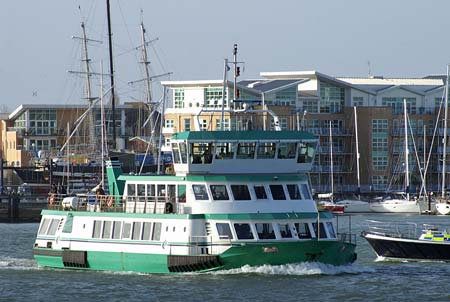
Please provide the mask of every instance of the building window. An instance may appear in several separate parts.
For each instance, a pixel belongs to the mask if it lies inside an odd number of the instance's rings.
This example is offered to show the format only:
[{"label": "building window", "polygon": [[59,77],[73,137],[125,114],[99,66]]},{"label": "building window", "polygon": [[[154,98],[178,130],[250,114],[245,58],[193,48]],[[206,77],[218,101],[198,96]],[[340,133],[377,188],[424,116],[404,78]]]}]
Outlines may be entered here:
[{"label": "building window", "polygon": [[363,97],[353,97],[353,106],[363,106]]},{"label": "building window", "polygon": [[372,151],[375,152],[387,152],[388,150],[388,140],[389,139],[385,138],[372,137]]},{"label": "building window", "polygon": [[204,119],[200,119],[199,124],[200,131],[206,131],[208,128],[208,120]]},{"label": "building window", "polygon": [[168,128],[174,128],[174,120],[172,119],[166,119],[165,122],[165,127]]},{"label": "building window", "polygon": [[387,168],[388,162],[388,157],[386,156],[374,156],[372,157],[372,161],[373,169],[376,171],[383,171]]},{"label": "building window", "polygon": [[223,88],[219,87],[221,88],[205,88],[204,93],[204,105],[207,107],[216,107],[220,105],[221,107],[222,102]]},{"label": "building window", "polygon": [[417,114],[416,103],[416,98],[393,97],[383,97],[382,100],[382,106],[387,106],[392,108],[392,114],[402,114],[404,113],[403,106],[403,100],[406,99],[406,103],[407,111],[408,114]]},{"label": "building window", "polygon": [[289,88],[288,88],[278,92],[276,92],[275,97],[275,103],[276,105],[289,106],[295,106],[296,101],[297,97],[297,86]]},{"label": "building window", "polygon": [[344,103],[345,97],[345,88],[335,86],[324,82],[320,82],[320,113],[337,113],[341,112]]},{"label": "building window", "polygon": [[386,119],[373,119],[372,122],[372,133],[378,133],[387,134],[388,130],[388,120]]},{"label": "building window", "polygon": [[383,176],[375,175],[376,176],[372,176],[372,182],[374,191],[375,190],[384,190],[387,188],[388,178],[387,176]]},{"label": "building window", "polygon": [[224,124],[222,128],[221,125],[221,119],[216,119],[216,130],[220,130],[229,131],[230,129],[230,119],[228,118],[224,118]]},{"label": "building window", "polygon": [[185,93],[184,89],[175,89],[174,94],[174,107],[177,108],[184,108]]},{"label": "building window", "polygon": [[303,110],[307,112],[308,113],[318,113],[318,103],[319,103],[318,99],[303,99]]},{"label": "building window", "polygon": [[57,132],[56,110],[52,109],[44,109],[40,110],[29,110],[29,118],[30,126],[29,131],[31,135],[49,135],[53,134]]},{"label": "building window", "polygon": [[187,118],[188,119],[184,119],[184,131],[190,131],[191,129],[191,120]]}]

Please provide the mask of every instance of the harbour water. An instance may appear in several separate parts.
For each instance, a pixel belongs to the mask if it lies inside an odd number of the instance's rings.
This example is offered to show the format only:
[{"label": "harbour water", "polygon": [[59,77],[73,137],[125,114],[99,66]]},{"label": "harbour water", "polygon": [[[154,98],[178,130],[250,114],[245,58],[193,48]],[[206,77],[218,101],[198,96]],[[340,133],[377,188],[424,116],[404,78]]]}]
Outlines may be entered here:
[{"label": "harbour water", "polygon": [[[0,301],[132,301],[136,300],[149,301],[329,301],[385,301],[389,299],[395,301],[450,301],[450,263],[413,262],[407,263],[385,262],[375,261],[376,257],[365,240],[358,236],[358,259],[353,265],[336,267],[312,263],[280,266],[249,267],[228,271],[204,274],[172,275],[148,275],[132,273],[98,272],[44,269],[37,266],[32,257],[31,251],[38,224],[0,224]],[[388,221],[409,221],[419,223],[450,223],[449,217],[435,216],[366,214],[352,216],[353,230],[358,235],[364,227],[365,221],[369,219]]]}]

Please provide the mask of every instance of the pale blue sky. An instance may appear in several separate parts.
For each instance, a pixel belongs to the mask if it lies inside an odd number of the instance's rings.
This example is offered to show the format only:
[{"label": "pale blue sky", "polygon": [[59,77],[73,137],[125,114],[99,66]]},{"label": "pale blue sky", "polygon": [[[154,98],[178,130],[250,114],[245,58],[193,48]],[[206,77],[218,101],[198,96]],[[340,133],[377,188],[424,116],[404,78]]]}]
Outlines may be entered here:
[{"label": "pale blue sky", "polygon": [[[151,54],[155,73],[172,70],[171,80],[222,79],[223,58],[230,57],[233,44],[239,44],[239,59],[246,62],[242,78],[255,78],[263,71],[315,70],[334,76],[367,76],[369,60],[373,74],[396,77],[422,76],[445,72],[445,66],[450,60],[450,41],[448,37],[450,1],[384,0],[371,1],[355,0],[338,1],[334,0],[313,1],[293,0],[270,1],[266,0],[230,0],[226,1],[202,0],[178,1],[111,0],[115,49],[117,88],[121,100],[138,99],[143,94],[141,87],[130,87],[126,82],[142,78],[137,63],[137,53],[128,51],[139,44],[140,8],[144,11],[143,20],[150,37],[160,37],[155,46],[159,59]],[[80,35],[80,21],[83,16],[87,26],[88,36],[93,39],[104,39],[106,35],[105,0],[44,0],[40,1],[16,0],[2,2],[0,13],[0,105],[7,104],[11,110],[21,103],[81,103],[82,81],[75,76],[67,74],[68,69],[79,69],[80,46],[78,42],[71,39],[71,35]],[[94,69],[98,72],[101,59],[107,64],[107,42],[100,46],[94,44],[90,51]],[[163,62],[164,69],[159,66],[158,61]]]}]

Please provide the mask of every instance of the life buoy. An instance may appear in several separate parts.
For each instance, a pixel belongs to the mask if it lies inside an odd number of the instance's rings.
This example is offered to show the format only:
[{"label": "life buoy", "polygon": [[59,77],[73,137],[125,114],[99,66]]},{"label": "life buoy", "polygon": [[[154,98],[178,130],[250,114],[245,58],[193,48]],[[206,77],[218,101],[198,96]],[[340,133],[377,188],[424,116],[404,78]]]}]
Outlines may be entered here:
[{"label": "life buoy", "polygon": [[49,204],[52,205],[54,204],[55,198],[54,194],[51,194],[49,198]]},{"label": "life buoy", "polygon": [[114,204],[114,197],[111,195],[108,196],[106,202],[107,200],[107,206],[110,207]]}]

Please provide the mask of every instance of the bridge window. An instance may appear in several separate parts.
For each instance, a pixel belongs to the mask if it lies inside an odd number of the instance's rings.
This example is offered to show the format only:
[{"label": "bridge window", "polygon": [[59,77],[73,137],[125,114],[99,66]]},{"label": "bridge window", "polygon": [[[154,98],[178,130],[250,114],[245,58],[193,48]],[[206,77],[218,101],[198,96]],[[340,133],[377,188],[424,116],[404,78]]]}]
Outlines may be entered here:
[{"label": "bridge window", "polygon": [[231,185],[231,189],[234,197],[234,200],[251,200],[251,198],[247,185]]},{"label": "bridge window", "polygon": [[193,190],[195,197],[196,200],[208,200],[208,194],[205,185],[192,185]]},{"label": "bridge window", "polygon": [[233,237],[230,226],[228,223],[217,223],[216,226],[219,236],[220,239],[233,239]]},{"label": "bridge window", "polygon": [[298,152],[297,162],[300,163],[311,163],[314,156],[315,148],[316,143],[299,143]]},{"label": "bridge window", "polygon": [[299,239],[310,239],[312,236],[309,227],[308,223],[295,223],[294,225],[296,229]]},{"label": "bridge window", "polygon": [[257,199],[267,199],[267,195],[265,189],[266,188],[262,185],[254,185],[254,189],[255,193]]},{"label": "bridge window", "polygon": [[187,162],[187,152],[186,143],[180,143],[179,145],[180,149],[181,163],[186,164]]},{"label": "bridge window", "polygon": [[235,223],[234,226],[236,234],[238,239],[246,240],[247,239],[254,239],[254,238],[250,225],[246,223],[242,224]]},{"label": "bridge window", "polygon": [[256,223],[255,225],[256,229],[259,239],[265,240],[266,239],[274,239],[276,238],[274,230],[272,224],[268,223]]},{"label": "bridge window", "polygon": [[281,237],[282,238],[292,238],[292,232],[291,232],[289,224],[278,224],[279,229]]},{"label": "bridge window", "polygon": [[269,188],[270,186],[271,193],[274,200],[285,200],[286,198],[282,185],[270,185]]},{"label": "bridge window", "polygon": [[234,155],[234,146],[236,146],[232,143],[217,143],[216,146],[215,151],[216,149],[216,159],[232,159]]},{"label": "bridge window", "polygon": [[301,196],[298,185],[296,184],[288,184],[287,187],[290,199],[293,200],[300,200],[301,198]]},{"label": "bridge window", "polygon": [[237,158],[242,159],[253,159],[255,154],[256,143],[239,143],[238,145],[237,154]]},{"label": "bridge window", "polygon": [[176,143],[172,143],[172,147],[173,161],[176,165],[177,164],[181,163],[181,160],[179,152],[178,144]]},{"label": "bridge window", "polygon": [[211,185],[210,188],[212,195],[213,199],[216,200],[229,200],[229,198],[227,190],[225,185]]},{"label": "bridge window", "polygon": [[44,218],[42,223],[39,229],[38,234],[41,235],[45,235],[49,224],[51,220],[51,219]]},{"label": "bridge window", "polygon": [[191,148],[191,163],[193,164],[210,163],[212,162],[213,146],[212,144],[196,143],[192,143],[190,144]]},{"label": "bridge window", "polygon": [[296,155],[296,144],[294,143],[280,143],[279,145],[278,154],[278,158],[281,159],[295,159]]},{"label": "bridge window", "polygon": [[186,185],[184,184],[180,185],[178,185],[178,201],[181,203],[185,203],[186,201]]},{"label": "bridge window", "polygon": [[275,156],[276,147],[275,143],[259,143],[257,153],[257,158],[260,159],[273,159]]}]

